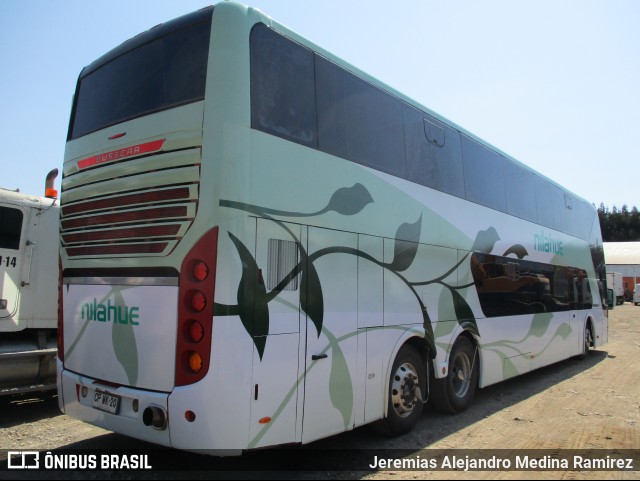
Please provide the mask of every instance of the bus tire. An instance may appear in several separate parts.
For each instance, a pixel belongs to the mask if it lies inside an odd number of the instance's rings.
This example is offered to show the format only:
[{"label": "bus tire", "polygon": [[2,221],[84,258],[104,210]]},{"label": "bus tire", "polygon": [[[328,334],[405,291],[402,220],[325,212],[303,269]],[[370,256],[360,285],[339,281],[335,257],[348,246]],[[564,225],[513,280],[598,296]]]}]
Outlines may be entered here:
[{"label": "bus tire", "polygon": [[423,410],[423,400],[426,396],[426,371],[423,359],[412,345],[405,344],[400,349],[393,363],[389,381],[387,403],[387,416],[373,425],[375,430],[389,436],[398,436],[411,430],[417,423]]},{"label": "bus tire", "polygon": [[585,324],[584,330],[582,352],[576,357],[582,361],[588,357],[590,347],[593,345],[593,333],[590,320],[588,320]]},{"label": "bus tire", "polygon": [[443,379],[433,379],[431,384],[430,401],[433,407],[440,412],[450,414],[457,414],[467,409],[471,404],[475,395],[479,373],[478,359],[475,346],[467,337],[461,336],[455,342],[449,358],[448,375]]}]

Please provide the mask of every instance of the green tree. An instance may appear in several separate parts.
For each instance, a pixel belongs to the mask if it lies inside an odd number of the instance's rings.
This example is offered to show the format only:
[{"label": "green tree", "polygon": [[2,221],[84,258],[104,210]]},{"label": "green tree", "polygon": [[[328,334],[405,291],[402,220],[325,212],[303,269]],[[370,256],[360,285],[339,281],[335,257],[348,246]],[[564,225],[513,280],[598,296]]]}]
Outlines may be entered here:
[{"label": "green tree", "polygon": [[640,241],[640,214],[637,207],[633,206],[630,210],[626,203],[619,209],[614,205],[610,211],[602,202],[597,210],[604,242],[617,242]]}]

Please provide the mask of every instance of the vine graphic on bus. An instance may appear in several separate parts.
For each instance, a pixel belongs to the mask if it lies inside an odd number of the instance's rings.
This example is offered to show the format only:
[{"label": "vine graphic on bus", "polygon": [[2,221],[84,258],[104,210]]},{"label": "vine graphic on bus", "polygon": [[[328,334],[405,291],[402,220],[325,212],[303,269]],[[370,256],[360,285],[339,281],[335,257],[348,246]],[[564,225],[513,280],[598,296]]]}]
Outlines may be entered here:
[{"label": "vine graphic on bus", "polygon": [[[302,243],[284,222],[274,217],[300,218],[317,216],[332,211],[345,216],[354,216],[375,201],[367,189],[359,182],[350,187],[341,188],[334,192],[324,208],[312,213],[290,212],[228,200],[220,200],[220,206],[243,211],[275,222],[290,235],[295,242],[300,255],[300,261],[282,280],[275,288],[268,292],[263,282],[259,282],[259,266],[248,248],[232,233],[228,233],[241,259],[243,271],[237,293],[237,305],[216,304],[214,315],[238,315],[262,360],[269,332],[269,314],[268,305],[296,276],[301,275],[300,296],[300,306],[315,326],[318,338],[322,332],[324,315],[324,304],[322,284],[314,264],[321,257],[334,254],[346,254],[361,257],[383,268],[400,279],[413,294],[422,316],[425,338],[430,348],[430,352],[433,357],[436,351],[433,327],[426,307],[416,288],[438,283],[450,292],[454,311],[458,322],[462,328],[479,336],[477,324],[471,308],[460,291],[473,286],[474,282],[456,285],[445,280],[468,259],[469,251],[446,272],[432,279],[416,281],[409,280],[403,273],[409,269],[416,257],[420,244],[420,236],[422,229],[422,214],[414,223],[403,223],[396,230],[392,262],[384,262],[356,248],[341,246],[328,247],[311,254],[307,253]],[[490,253],[500,238],[494,227],[478,232],[471,252]],[[521,258],[527,255],[526,249],[519,244],[508,249],[504,255],[514,254]]]}]

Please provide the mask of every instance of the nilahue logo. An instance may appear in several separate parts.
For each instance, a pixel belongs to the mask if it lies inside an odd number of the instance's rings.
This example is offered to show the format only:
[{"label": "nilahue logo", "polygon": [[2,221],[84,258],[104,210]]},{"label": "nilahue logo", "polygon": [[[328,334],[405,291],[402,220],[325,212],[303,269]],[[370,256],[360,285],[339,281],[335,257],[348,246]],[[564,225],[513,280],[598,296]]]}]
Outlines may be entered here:
[{"label": "nilahue logo", "polygon": [[106,305],[98,302],[94,297],[93,303],[84,303],[81,309],[81,319],[102,322],[109,322],[121,324],[130,324],[134,326],[139,325],[139,306],[130,307],[126,305],[122,306],[114,304],[112,305],[109,299]]},{"label": "nilahue logo", "polygon": [[562,256],[564,255],[564,243],[563,241],[552,238],[551,235],[547,235],[544,231],[541,231],[540,234],[534,234],[534,246],[535,250],[543,252],[551,253]]}]

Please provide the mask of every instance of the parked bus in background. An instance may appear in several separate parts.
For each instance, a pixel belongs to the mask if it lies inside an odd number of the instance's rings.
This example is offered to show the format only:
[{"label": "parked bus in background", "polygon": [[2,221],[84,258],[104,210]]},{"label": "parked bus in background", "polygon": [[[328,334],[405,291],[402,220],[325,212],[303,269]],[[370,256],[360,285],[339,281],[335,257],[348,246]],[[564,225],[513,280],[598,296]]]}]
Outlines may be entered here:
[{"label": "parked bus in background", "polygon": [[56,202],[57,193],[52,187],[59,170],[55,169],[48,174],[45,186],[45,198],[0,188],[0,395],[16,394],[33,391],[56,389],[56,333],[58,313],[59,206]]},{"label": "parked bus in background", "polygon": [[427,400],[443,412],[461,412],[469,406],[477,389],[587,351],[608,341],[608,326],[602,299],[606,281],[600,226],[593,206],[452,123],[322,49],[257,10],[226,1],[153,28],[129,40],[86,67],[79,75],[69,127],[62,182],[61,247],[62,341],[59,345],[59,400],[63,412],[107,429],[170,447],[230,452],[289,443],[305,443],[374,422],[390,435],[404,433],[415,425]]}]

